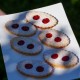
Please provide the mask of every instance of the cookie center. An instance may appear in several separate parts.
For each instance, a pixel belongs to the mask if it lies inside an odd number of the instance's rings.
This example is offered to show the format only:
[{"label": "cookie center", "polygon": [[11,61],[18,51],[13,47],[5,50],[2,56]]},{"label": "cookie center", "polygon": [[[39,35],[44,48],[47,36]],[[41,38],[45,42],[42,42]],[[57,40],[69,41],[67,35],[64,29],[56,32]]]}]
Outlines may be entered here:
[{"label": "cookie center", "polygon": [[60,37],[56,37],[54,40],[57,42],[60,42],[61,40],[61,38]]},{"label": "cookie center", "polygon": [[68,61],[69,60],[69,56],[65,56],[61,59],[64,61]]},{"label": "cookie center", "polygon": [[17,24],[12,24],[12,28],[14,28],[15,29],[19,27],[19,24],[15,23]]},{"label": "cookie center", "polygon": [[30,69],[34,66],[31,64],[25,64],[25,68],[28,69]]},{"label": "cookie center", "polygon": [[34,15],[33,18],[35,20],[37,20],[41,17],[38,15]]},{"label": "cookie center", "polygon": [[47,33],[46,36],[47,38],[51,38],[52,36],[52,34],[51,33]]},{"label": "cookie center", "polygon": [[28,44],[27,47],[29,49],[33,49],[34,47],[34,45],[32,44]]},{"label": "cookie center", "polygon": [[24,45],[25,42],[23,40],[19,40],[21,41],[18,41],[18,45],[21,45],[19,46]]},{"label": "cookie center", "polygon": [[35,69],[39,72],[43,72],[44,70],[45,69],[41,66],[39,66]]},{"label": "cookie center", "polygon": [[51,58],[55,59],[58,58],[58,54],[53,54],[52,53]]},{"label": "cookie center", "polygon": [[29,29],[29,27],[25,26],[23,26],[22,29],[24,31],[28,31]]},{"label": "cookie center", "polygon": [[46,24],[51,21],[47,18],[45,18],[41,21],[45,24]]}]

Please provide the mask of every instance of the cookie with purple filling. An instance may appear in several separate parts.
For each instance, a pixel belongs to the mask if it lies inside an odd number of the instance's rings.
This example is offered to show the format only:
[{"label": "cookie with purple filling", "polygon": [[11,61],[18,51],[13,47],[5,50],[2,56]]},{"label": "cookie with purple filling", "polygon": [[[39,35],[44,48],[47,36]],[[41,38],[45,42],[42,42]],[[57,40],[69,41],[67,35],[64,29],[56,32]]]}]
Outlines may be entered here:
[{"label": "cookie with purple filling", "polygon": [[64,50],[56,50],[58,51],[51,50],[47,50],[49,51],[45,51],[44,54],[44,59],[47,63],[56,68],[68,68],[66,69],[71,68],[72,68],[76,66],[79,62],[79,58],[76,56],[78,55],[76,55],[72,52]]},{"label": "cookie with purple filling", "polygon": [[23,36],[27,37],[32,36],[36,33],[37,29],[33,26],[35,25],[32,25],[32,24],[28,22],[26,24],[26,21],[24,21],[12,20],[13,21],[8,21],[5,25],[7,30],[11,33],[18,36]]},{"label": "cookie with purple filling", "polygon": [[54,68],[53,68],[46,63],[42,61],[38,60],[26,60],[22,61],[17,64],[17,68],[18,72],[20,72],[22,75],[30,77],[39,78],[49,77],[54,71]]},{"label": "cookie with purple filling", "polygon": [[15,51],[16,51],[22,54],[27,55],[36,55],[42,51],[42,45],[37,41],[31,38],[21,37],[15,37],[13,38],[12,38],[11,42],[10,40],[11,46]]}]

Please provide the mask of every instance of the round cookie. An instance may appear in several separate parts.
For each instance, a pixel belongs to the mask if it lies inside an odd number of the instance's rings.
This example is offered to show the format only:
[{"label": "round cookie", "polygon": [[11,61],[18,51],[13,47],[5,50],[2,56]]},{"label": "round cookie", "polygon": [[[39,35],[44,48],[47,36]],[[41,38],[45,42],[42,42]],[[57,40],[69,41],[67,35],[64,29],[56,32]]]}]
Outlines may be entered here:
[{"label": "round cookie", "polygon": [[26,24],[26,21],[24,21],[12,20],[13,21],[8,21],[5,25],[7,30],[13,34],[19,36],[27,36],[25,37],[33,36],[36,32],[37,29],[33,26],[35,25],[32,25],[32,24],[28,22]]},{"label": "round cookie", "polygon": [[22,75],[30,77],[38,78],[42,78],[47,77],[51,75],[53,73],[54,69],[46,63],[42,61],[38,60],[25,60],[23,61],[22,61],[17,64],[17,68],[18,72],[20,72]]},{"label": "round cookie", "polygon": [[51,29],[47,30],[45,30],[40,33],[39,38],[42,43],[50,47],[55,48],[63,48],[69,45],[70,41],[70,40],[67,35],[59,31]]},{"label": "round cookie", "polygon": [[44,54],[44,59],[47,63],[56,68],[71,68],[75,66],[79,63],[79,60],[77,56],[72,52],[64,50],[56,50],[58,51],[51,50],[47,50],[49,51],[45,51]]},{"label": "round cookie", "polygon": [[58,20],[53,16],[47,13],[38,11],[29,11],[26,15],[26,21],[30,22],[38,28],[43,29],[48,29],[53,27],[58,24]]},{"label": "round cookie", "polygon": [[42,51],[42,45],[37,41],[31,38],[21,37],[15,37],[9,42],[11,43],[11,47],[18,52],[25,55],[36,55]]}]

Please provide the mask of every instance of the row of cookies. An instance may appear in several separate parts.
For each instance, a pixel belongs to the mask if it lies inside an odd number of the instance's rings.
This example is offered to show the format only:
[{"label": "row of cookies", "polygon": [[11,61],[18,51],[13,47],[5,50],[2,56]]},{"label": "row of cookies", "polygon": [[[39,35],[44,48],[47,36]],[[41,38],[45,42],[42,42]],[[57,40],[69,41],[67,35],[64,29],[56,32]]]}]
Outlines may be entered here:
[{"label": "row of cookies", "polygon": [[[63,48],[69,45],[70,41],[69,37],[65,34],[57,30],[51,29],[46,29],[48,30],[44,30],[40,33],[39,37],[40,41],[50,47],[57,48]],[[37,31],[37,29],[38,28],[34,27],[35,26],[28,22],[27,23],[24,21],[20,21],[12,20],[14,21],[10,21],[6,23],[6,29],[10,32],[18,36],[30,37],[31,36],[35,35]]]},{"label": "row of cookies", "polygon": [[6,26],[7,30],[8,30],[12,33],[19,36],[30,36],[34,34],[35,34],[36,30],[36,28],[45,29],[49,29],[55,26],[56,24],[57,26],[58,21],[55,17],[49,14],[43,12],[35,11],[28,11],[26,15],[26,19],[23,21],[16,20],[8,21],[5,26]]},{"label": "row of cookies", "polygon": [[[39,41],[37,41],[30,37],[27,38],[27,37],[20,37],[19,35],[18,37],[15,37],[10,40],[11,46],[15,50],[18,52],[25,55],[35,55],[41,52],[41,51],[43,51],[43,45]],[[46,39],[46,35],[50,34],[51,33],[43,34],[42,32],[39,36],[39,38],[40,38],[41,42],[43,42],[44,44],[47,44],[49,46],[54,48],[63,48],[64,46],[67,46],[69,44],[69,39],[67,38],[67,36],[64,36],[65,34],[63,34],[63,36],[61,38],[62,41],[60,41],[58,40],[58,42],[55,41],[56,39],[60,37],[57,37],[55,38],[55,36],[52,37],[52,38]],[[42,34],[43,34],[43,35]],[[42,36],[41,35],[42,35]]]},{"label": "row of cookies", "polygon": [[45,51],[43,54],[43,57],[45,61],[45,62],[41,60],[26,60],[20,61],[17,65],[17,70],[23,75],[34,78],[41,78],[48,77],[54,73],[55,68],[61,68],[61,69],[65,68],[66,69],[71,68],[77,65],[79,61],[78,57],[72,52],[64,50],[59,50],[54,52],[54,50],[47,50],[49,51]]},{"label": "row of cookies", "polygon": [[49,14],[43,12],[35,11],[31,11],[29,12],[28,12],[26,16],[26,20],[23,21],[13,20],[6,23],[6,29],[10,32],[16,35],[21,36],[29,37],[34,35],[37,31],[37,29],[38,27],[42,29],[46,29],[44,30],[43,30],[41,34],[39,36],[40,41],[48,46],[55,48],[63,48],[67,46],[70,42],[70,40],[67,35],[59,31],[55,30],[51,30],[50,27],[52,26],[53,28],[56,24],[57,26],[58,21],[55,17]]},{"label": "row of cookies", "polygon": [[[41,44],[38,42],[36,41],[35,43],[35,40],[31,38],[21,37],[16,37],[12,39],[11,42],[11,47],[18,52],[25,55],[34,55],[39,54],[42,50],[43,49]],[[69,60],[70,65],[71,64],[75,64],[79,62],[78,59],[78,57],[73,53],[72,52],[61,49],[62,50],[55,50],[57,51],[52,50],[46,51],[43,53],[43,55],[45,59],[45,61],[47,61],[48,63],[49,60],[52,61],[51,63],[56,65],[52,65],[54,66],[57,65],[61,63],[62,64],[64,62],[66,62],[65,67],[66,65],[66,69],[67,68],[66,64],[69,65],[67,64]],[[76,65],[72,65],[72,67],[74,66]],[[75,62],[73,62],[74,59]],[[61,62],[62,60],[63,62]]]}]

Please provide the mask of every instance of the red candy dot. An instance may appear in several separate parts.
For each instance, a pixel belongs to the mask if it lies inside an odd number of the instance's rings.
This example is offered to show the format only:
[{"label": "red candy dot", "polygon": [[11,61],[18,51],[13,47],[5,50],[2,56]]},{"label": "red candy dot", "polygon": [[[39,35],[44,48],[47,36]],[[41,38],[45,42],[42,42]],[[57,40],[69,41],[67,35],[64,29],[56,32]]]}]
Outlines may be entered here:
[{"label": "red candy dot", "polygon": [[52,36],[52,34],[51,33],[47,33],[46,36],[47,38],[51,38]]},{"label": "red candy dot", "polygon": [[23,26],[22,29],[24,31],[28,31],[29,29],[29,27],[25,26]]},{"label": "red candy dot", "polygon": [[28,69],[30,69],[34,66],[31,64],[25,64],[25,68]]},{"label": "red candy dot", "polygon": [[54,40],[57,42],[60,42],[61,40],[61,38],[60,37],[56,37]]},{"label": "red candy dot", "polygon": [[61,59],[64,61],[68,61],[69,60],[69,56],[65,56]]},{"label": "red candy dot", "polygon": [[33,49],[34,47],[34,45],[32,44],[28,44],[27,47],[29,49]]},{"label": "red candy dot", "polygon": [[45,18],[41,21],[45,24],[47,24],[50,20],[47,18]]},{"label": "red candy dot", "polygon": [[24,45],[25,42],[23,40],[19,40],[21,41],[18,41],[18,45]]},{"label": "red candy dot", "polygon": [[58,58],[58,54],[53,54],[52,53],[51,58],[55,59]]},{"label": "red candy dot", "polygon": [[38,15],[37,15],[33,16],[34,21],[35,20],[37,20],[41,17]]},{"label": "red candy dot", "polygon": [[13,28],[15,29],[19,27],[19,24],[13,24],[12,27]]},{"label": "red candy dot", "polygon": [[43,72],[44,70],[45,69],[41,66],[39,66],[35,69],[39,72]]}]

